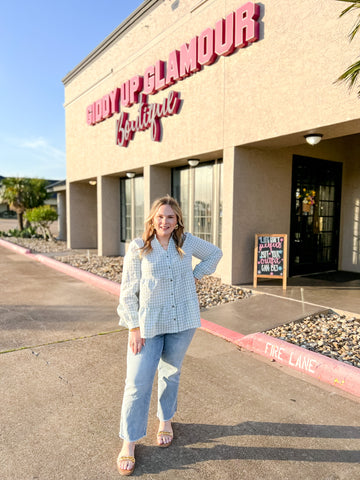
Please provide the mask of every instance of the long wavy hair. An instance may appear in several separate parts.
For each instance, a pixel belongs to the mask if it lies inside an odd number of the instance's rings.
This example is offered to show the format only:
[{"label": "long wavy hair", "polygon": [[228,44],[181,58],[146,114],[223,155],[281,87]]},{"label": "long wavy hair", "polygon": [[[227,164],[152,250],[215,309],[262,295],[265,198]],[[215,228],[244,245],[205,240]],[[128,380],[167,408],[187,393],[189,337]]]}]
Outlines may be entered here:
[{"label": "long wavy hair", "polygon": [[177,201],[169,195],[158,199],[153,202],[149,215],[145,222],[145,229],[142,238],[144,242],[144,246],[140,249],[142,254],[146,255],[152,251],[151,241],[155,238],[156,231],[153,224],[153,220],[159,208],[164,205],[169,205],[173,210],[177,218],[177,228],[174,229],[171,235],[175,243],[176,248],[181,258],[184,254],[182,247],[184,240],[184,225],[182,211]]}]

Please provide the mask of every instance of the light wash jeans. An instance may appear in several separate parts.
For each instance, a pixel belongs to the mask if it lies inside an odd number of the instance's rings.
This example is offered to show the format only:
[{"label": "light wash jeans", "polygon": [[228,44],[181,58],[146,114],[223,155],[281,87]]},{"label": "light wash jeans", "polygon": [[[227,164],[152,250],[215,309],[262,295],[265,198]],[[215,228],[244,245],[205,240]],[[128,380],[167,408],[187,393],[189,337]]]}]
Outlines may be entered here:
[{"label": "light wash jeans", "polygon": [[190,344],[196,329],[190,329],[172,334],[158,335],[152,338],[147,338],[141,352],[135,355],[128,345],[127,358],[127,374],[124,394],[121,413],[120,430],[119,436],[126,441],[133,442],[137,441],[146,435],[149,409],[153,383],[155,374],[158,368],[158,406],[157,415],[160,421],[171,420],[176,411],[179,383],[181,368],[185,354]]}]

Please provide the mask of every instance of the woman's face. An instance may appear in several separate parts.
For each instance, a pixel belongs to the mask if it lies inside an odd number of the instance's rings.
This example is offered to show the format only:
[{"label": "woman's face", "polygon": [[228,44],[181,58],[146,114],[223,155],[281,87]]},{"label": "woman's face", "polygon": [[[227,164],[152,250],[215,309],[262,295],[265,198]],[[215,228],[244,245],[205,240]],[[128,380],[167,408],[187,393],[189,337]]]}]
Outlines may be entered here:
[{"label": "woman's face", "polygon": [[170,205],[162,205],[157,211],[153,219],[153,224],[156,231],[156,235],[161,238],[169,238],[171,235],[177,224],[177,217]]}]

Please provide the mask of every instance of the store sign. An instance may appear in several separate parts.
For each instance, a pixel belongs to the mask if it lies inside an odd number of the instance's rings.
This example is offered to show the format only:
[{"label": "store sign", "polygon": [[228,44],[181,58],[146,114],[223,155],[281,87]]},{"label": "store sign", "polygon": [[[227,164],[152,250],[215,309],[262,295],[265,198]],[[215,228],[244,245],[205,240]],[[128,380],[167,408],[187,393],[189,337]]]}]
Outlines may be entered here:
[{"label": "store sign", "polygon": [[180,107],[181,101],[179,97],[179,93],[172,91],[162,104],[147,104],[147,95],[141,95],[140,105],[138,111],[137,119],[132,121],[128,119],[128,113],[124,112],[120,114],[120,119],[116,121],[116,145],[127,147],[130,140],[133,139],[135,132],[150,129],[151,133],[151,139],[154,141],[160,141],[162,132],[160,119],[178,113]]},{"label": "store sign", "polygon": [[173,92],[164,100],[166,104],[148,104],[145,96],[154,94],[169,87],[201,70],[204,66],[208,66],[214,63],[218,56],[227,56],[233,53],[236,49],[243,48],[259,39],[259,33],[260,25],[258,21],[260,13],[260,8],[258,4],[248,2],[215,23],[215,28],[208,27],[197,36],[193,37],[189,43],[185,43],[169,54],[167,61],[159,60],[154,64],[147,67],[143,75],[137,75],[126,81],[120,87],[115,89],[87,107],[86,116],[88,125],[94,125],[107,119],[120,112],[121,107],[127,108],[140,103],[137,120],[129,121],[127,113],[122,113],[116,124],[116,144],[122,146],[127,146],[135,132],[151,128],[153,141],[161,141],[161,118],[178,113],[181,101],[177,92]]}]

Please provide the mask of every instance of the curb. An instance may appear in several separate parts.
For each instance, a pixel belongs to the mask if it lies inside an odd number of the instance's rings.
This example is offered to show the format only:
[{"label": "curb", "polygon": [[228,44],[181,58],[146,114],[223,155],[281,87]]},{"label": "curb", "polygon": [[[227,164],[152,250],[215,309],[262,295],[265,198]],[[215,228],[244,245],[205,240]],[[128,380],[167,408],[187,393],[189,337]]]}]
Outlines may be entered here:
[{"label": "curb", "polygon": [[0,246],[2,246],[9,249],[21,254],[30,254],[31,252],[31,250],[25,248],[8,241],[6,241],[2,239],[0,239]]},{"label": "curb", "polygon": [[304,348],[262,333],[256,333],[244,337],[236,344],[245,349],[273,360],[310,376],[354,395],[360,397],[360,370],[356,367],[349,365],[315,352],[310,351]]},{"label": "curb", "polygon": [[40,262],[41,263],[58,271],[66,274],[74,278],[92,285],[93,286],[101,289],[118,296],[120,295],[120,284],[86,271],[80,269],[41,254],[35,254],[29,253],[28,256]]},{"label": "curb", "polygon": [[211,334],[219,337],[234,344],[239,345],[240,341],[245,337],[240,333],[236,332],[204,319],[201,319],[201,330],[202,330]]},{"label": "curb", "polygon": [[90,284],[96,287],[104,290],[114,295],[120,296],[120,284],[111,281],[107,279],[64,263],[42,254],[33,254],[30,250],[7,241],[0,239],[0,246],[13,250],[17,253],[25,255],[56,270],[79,280]]},{"label": "curb", "polygon": [[[360,398],[360,369],[308,350],[262,333],[255,333],[246,336],[201,318],[201,330],[226,340],[242,348],[270,359],[313,377],[321,382],[329,384]],[[0,246],[13,250],[17,253],[25,255],[45,265],[79,280],[106,291],[111,294],[119,296],[120,292],[120,284],[56,260],[41,254],[32,254],[30,250],[7,241],[0,239]]]}]

